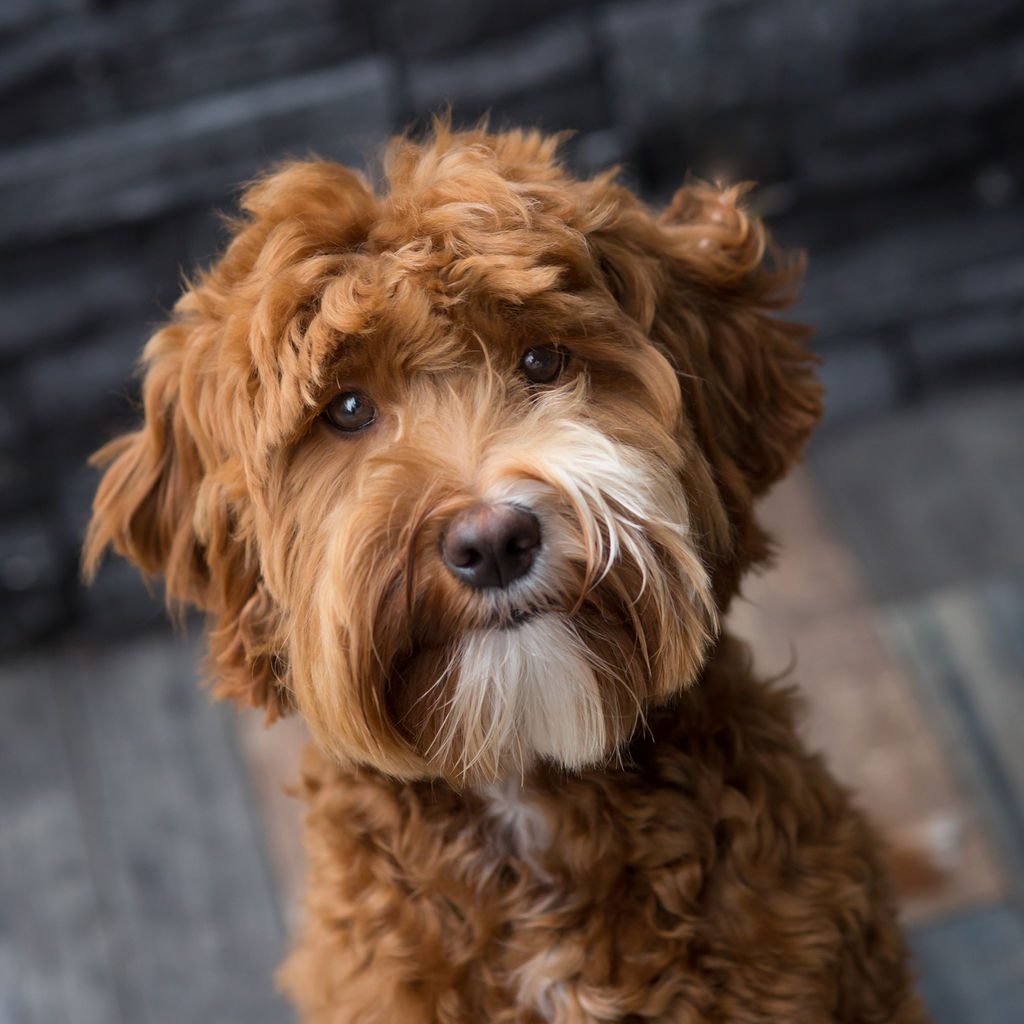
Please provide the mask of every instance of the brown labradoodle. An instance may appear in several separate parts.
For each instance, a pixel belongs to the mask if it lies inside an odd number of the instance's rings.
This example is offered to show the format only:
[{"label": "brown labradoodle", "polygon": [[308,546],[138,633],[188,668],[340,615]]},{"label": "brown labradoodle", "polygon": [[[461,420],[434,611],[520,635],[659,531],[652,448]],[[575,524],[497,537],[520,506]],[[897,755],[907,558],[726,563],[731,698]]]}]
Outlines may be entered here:
[{"label": "brown labradoodle", "polygon": [[794,729],[793,694],[755,678],[744,647],[718,627],[747,570],[766,562],[771,548],[752,505],[796,460],[821,410],[805,329],[772,315],[792,300],[802,266],[771,254],[762,224],[742,208],[742,189],[690,183],[656,214],[608,173],[582,182],[558,163],[555,140],[533,132],[455,132],[439,123],[428,140],[392,143],[380,192],[355,172],[329,162],[294,162],[250,187],[225,255],[191,285],[144,351],[144,424],[96,455],[104,470],[85,551],[90,572],[108,546],[165,581],[169,599],[206,609],[215,692],[279,713],[300,712],[316,737],[304,769],[310,869],[305,924],[280,979],[306,1021],[340,1024],[514,1024],[615,1022],[907,1024],[924,1021],[873,832]]}]

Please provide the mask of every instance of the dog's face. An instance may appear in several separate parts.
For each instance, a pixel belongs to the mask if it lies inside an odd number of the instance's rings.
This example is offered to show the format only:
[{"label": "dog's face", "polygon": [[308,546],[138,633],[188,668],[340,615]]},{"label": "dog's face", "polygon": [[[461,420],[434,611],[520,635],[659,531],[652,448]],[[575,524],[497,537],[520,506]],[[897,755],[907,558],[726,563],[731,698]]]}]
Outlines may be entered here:
[{"label": "dog's face", "polygon": [[145,350],[145,425],[98,454],[105,471],[87,544],[87,566],[110,544],[147,572],[164,574],[170,598],[197,603],[212,614],[211,649],[220,691],[278,711],[297,706],[329,751],[402,777],[439,776],[470,785],[524,770],[540,758],[573,768],[606,760],[641,724],[646,711],[693,681],[743,569],[768,553],[750,504],[795,458],[818,414],[818,395],[798,329],[768,315],[788,299],[796,272],[764,266],[764,231],[736,206],[740,192],[688,186],[659,220],[610,177],[574,181],[555,162],[553,141],[536,135],[453,134],[441,128],[428,144],[398,143],[389,154],[387,194],[377,198],[358,176],[334,164],[295,164],[251,188],[232,243],[218,265],[195,283]]}]

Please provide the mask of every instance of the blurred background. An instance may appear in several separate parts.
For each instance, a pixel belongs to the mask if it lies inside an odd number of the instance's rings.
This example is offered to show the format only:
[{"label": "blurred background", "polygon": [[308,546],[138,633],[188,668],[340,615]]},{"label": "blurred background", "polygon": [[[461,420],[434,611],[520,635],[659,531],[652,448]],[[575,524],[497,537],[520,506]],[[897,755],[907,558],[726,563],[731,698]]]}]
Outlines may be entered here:
[{"label": "blurred background", "polygon": [[194,681],[198,633],[170,634],[158,603],[124,564],[109,563],[91,591],[78,586],[77,551],[96,479],[86,455],[137,417],[132,367],[144,339],[177,298],[181,272],[209,261],[225,239],[215,210],[229,211],[239,185],[274,159],[314,153],[364,165],[385,138],[450,103],[457,121],[576,130],[566,157],[582,173],[622,162],[627,180],[653,201],[664,200],[688,173],[761,182],[755,201],[783,242],[810,250],[810,271],[801,315],[816,325],[829,411],[803,470],[770,497],[764,513],[784,542],[779,568],[751,584],[733,624],[753,641],[765,672],[784,670],[792,658],[808,703],[807,734],[886,831],[925,994],[939,1024],[1020,1024],[1024,1019],[1024,191],[1024,8],[1013,0],[28,0],[4,0],[0,19],[0,1024],[289,1021],[289,1009],[273,994],[272,971],[294,920],[302,870],[296,806],[284,793],[303,735],[295,722],[264,732],[259,721],[210,704]]}]

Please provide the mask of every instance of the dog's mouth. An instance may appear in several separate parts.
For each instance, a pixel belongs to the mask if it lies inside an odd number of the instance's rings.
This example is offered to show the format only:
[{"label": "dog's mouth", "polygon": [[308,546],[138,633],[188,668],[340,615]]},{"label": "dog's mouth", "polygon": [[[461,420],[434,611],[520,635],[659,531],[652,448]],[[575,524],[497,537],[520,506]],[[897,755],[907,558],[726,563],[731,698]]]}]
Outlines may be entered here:
[{"label": "dog's mouth", "polygon": [[541,612],[537,609],[514,609],[503,621],[499,623],[498,628],[505,630],[513,630],[517,629],[536,618]]},{"label": "dog's mouth", "polygon": [[515,585],[507,591],[494,595],[488,603],[479,609],[479,617],[471,629],[492,632],[507,632],[514,631],[547,616],[566,617],[572,618],[579,607],[569,595],[535,581],[525,581],[527,585]]},{"label": "dog's mouth", "polygon": [[496,631],[514,631],[535,620],[545,615],[563,610],[548,603],[541,603],[533,603],[504,608],[497,612],[487,621],[483,624],[485,629]]},{"label": "dog's mouth", "polygon": [[514,631],[534,620],[542,614],[544,610],[534,607],[526,607],[504,610],[483,623],[483,628],[488,631],[505,632]]}]

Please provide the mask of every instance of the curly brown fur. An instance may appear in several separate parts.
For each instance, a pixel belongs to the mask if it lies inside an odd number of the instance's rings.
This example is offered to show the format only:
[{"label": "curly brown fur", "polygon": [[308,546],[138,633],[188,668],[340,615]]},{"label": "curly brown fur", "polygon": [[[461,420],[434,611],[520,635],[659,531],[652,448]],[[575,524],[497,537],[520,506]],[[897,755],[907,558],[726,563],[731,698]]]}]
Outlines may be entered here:
[{"label": "curly brown fur", "polygon": [[[227,253],[191,286],[145,351],[144,426],[97,453],[105,469],[85,550],[89,572],[109,546],[165,580],[169,599],[209,611],[212,673],[218,694],[307,719],[317,741],[305,767],[310,877],[306,924],[281,979],[306,1019],[315,1022],[594,1022],[923,1021],[872,835],[843,792],[796,738],[790,696],[753,678],[738,644],[717,631],[744,572],[770,556],[752,504],[796,459],[821,410],[804,329],[773,315],[792,300],[802,266],[772,255],[762,225],[742,207],[743,189],[690,183],[659,216],[608,175],[575,180],[558,163],[556,140],[533,133],[455,133],[440,123],[427,141],[396,140],[385,163],[387,190],[377,195],[359,175],[331,163],[293,163],[249,188]],[[528,513],[540,532],[515,580],[470,586],[448,550],[455,523],[500,510]],[[347,395],[367,416],[357,432],[336,418]],[[548,382],[528,379],[526,358],[556,360]]]},{"label": "curly brown fur", "polygon": [[495,794],[463,796],[427,781],[406,785],[369,771],[345,771],[311,750],[304,770],[310,862],[309,916],[302,944],[283,971],[285,985],[309,1021],[440,1021],[905,1022],[924,1020],[908,985],[903,944],[870,831],[817,759],[801,750],[793,736],[793,695],[754,680],[739,643],[724,641],[696,687],[652,718],[651,733],[630,744],[627,768],[567,774],[548,768]]}]

